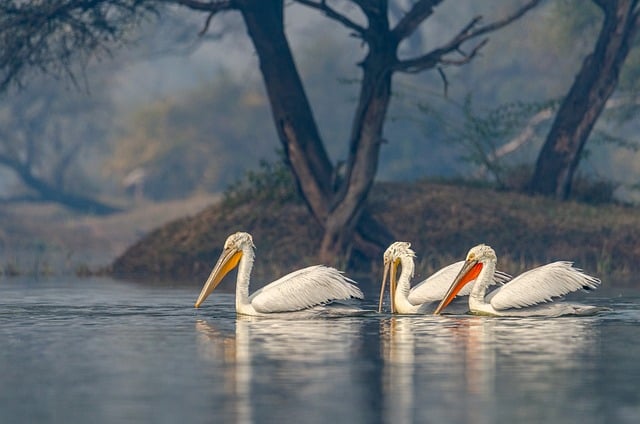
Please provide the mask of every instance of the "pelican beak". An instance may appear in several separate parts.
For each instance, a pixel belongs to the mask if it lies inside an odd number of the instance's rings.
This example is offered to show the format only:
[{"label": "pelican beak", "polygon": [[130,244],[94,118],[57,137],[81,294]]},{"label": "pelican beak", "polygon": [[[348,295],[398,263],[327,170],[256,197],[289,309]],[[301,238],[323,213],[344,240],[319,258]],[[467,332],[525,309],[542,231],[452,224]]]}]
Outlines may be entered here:
[{"label": "pelican beak", "polygon": [[390,293],[391,309],[391,313],[395,313],[395,300],[397,288],[397,270],[399,261],[393,261],[390,266]]},{"label": "pelican beak", "polygon": [[384,294],[384,290],[386,286],[387,276],[389,276],[390,300],[391,313],[395,313],[395,308],[394,304],[395,300],[396,282],[396,272],[397,264],[394,262],[385,263],[383,274],[383,278],[381,286],[379,301],[378,313],[381,313],[382,309],[383,300]]},{"label": "pelican beak", "polygon": [[442,300],[434,312],[434,316],[440,314],[451,302],[463,287],[468,283],[476,279],[482,268],[482,264],[476,260],[467,260],[453,282]]},{"label": "pelican beak", "polygon": [[[381,284],[381,289],[379,298],[379,302],[378,313],[382,313],[382,307],[384,294],[384,290],[386,285],[386,282],[389,271],[389,263],[385,263],[384,267],[382,283]],[[393,301],[391,307],[393,308]],[[392,296],[390,292],[390,297]]]},{"label": "pelican beak", "polygon": [[237,266],[242,256],[242,251],[235,248],[225,248],[221,254],[209,277],[205,283],[195,304],[195,307],[198,308],[210,294],[219,284],[227,273],[229,272]]}]

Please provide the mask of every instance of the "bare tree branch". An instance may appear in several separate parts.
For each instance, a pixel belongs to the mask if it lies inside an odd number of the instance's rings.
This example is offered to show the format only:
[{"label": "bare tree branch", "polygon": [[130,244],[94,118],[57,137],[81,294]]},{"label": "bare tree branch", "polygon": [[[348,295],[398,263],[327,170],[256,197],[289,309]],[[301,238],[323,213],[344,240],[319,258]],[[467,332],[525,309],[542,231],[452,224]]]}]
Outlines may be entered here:
[{"label": "bare tree branch", "polygon": [[433,14],[433,8],[442,2],[441,0],[422,0],[413,4],[412,7],[400,20],[392,31],[392,35],[398,42],[405,38],[409,37],[423,21]]},{"label": "bare tree branch", "polygon": [[[541,0],[531,0],[523,6],[510,15],[502,19],[487,25],[479,27],[476,26],[483,20],[481,16],[474,17],[471,21],[448,42],[426,54],[414,58],[399,61],[394,65],[393,70],[403,72],[414,73],[435,67],[439,64],[446,65],[460,65],[468,62],[485,44],[486,40],[477,45],[470,53],[462,53],[461,45],[469,40],[499,29],[509,24],[523,16],[524,14],[539,4]],[[445,56],[452,53],[458,53],[462,55],[462,59],[457,59],[445,58]]]},{"label": "bare tree branch", "polygon": [[459,66],[465,64],[469,62],[476,56],[478,52],[482,47],[488,43],[488,38],[483,40],[478,44],[468,53],[464,52],[463,50],[459,49],[457,51],[462,57],[459,59],[450,59],[444,58],[439,61],[443,65],[450,65]]},{"label": "bare tree branch", "polygon": [[366,29],[353,21],[346,16],[340,13],[328,5],[325,0],[318,1],[306,0],[293,0],[296,2],[311,8],[318,10],[322,12],[328,17],[342,24],[346,27],[356,32],[360,36],[364,35]]},{"label": "bare tree branch", "polygon": [[444,71],[441,67],[437,67],[437,70],[443,82],[444,90],[444,97],[447,98],[448,94],[448,89],[449,83],[446,75]]},{"label": "bare tree branch", "polygon": [[504,156],[517,150],[528,142],[532,140],[535,133],[535,128],[543,122],[552,118],[555,108],[551,107],[544,108],[530,118],[523,129],[519,134],[492,152],[487,157],[488,161],[492,162]]},{"label": "bare tree branch", "polygon": [[37,69],[45,73],[49,72],[56,73],[65,72],[69,75],[74,76],[74,63],[84,64],[97,54],[108,52],[111,47],[125,39],[131,26],[158,9],[160,2],[149,0],[50,0],[46,2],[28,2],[20,0],[5,0],[0,3],[0,43],[3,47],[0,51],[0,92],[4,91],[13,83],[19,85],[30,69]]},{"label": "bare tree branch", "polygon": [[203,29],[197,34],[200,36],[204,36],[208,31],[212,18],[215,16],[216,12],[210,12],[207,17]]},{"label": "bare tree branch", "polygon": [[188,0],[162,0],[168,3],[176,3],[194,10],[210,12],[210,16],[222,11],[230,10],[236,8],[235,2],[232,0],[216,0],[210,1]]}]

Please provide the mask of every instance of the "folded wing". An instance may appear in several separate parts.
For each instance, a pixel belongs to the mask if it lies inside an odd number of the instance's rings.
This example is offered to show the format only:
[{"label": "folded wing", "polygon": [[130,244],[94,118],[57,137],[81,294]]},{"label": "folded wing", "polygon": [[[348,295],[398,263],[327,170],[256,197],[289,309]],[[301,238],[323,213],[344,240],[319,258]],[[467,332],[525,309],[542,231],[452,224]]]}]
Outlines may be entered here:
[{"label": "folded wing", "polygon": [[[442,300],[449,288],[451,284],[463,266],[464,261],[459,261],[441,269],[429,277],[412,288],[408,297],[409,302],[415,305],[430,302],[434,302]],[[504,284],[513,278],[508,274],[501,271],[496,271],[494,275],[494,279],[492,284]],[[473,284],[469,283],[459,292],[457,296],[466,296],[470,294]]]},{"label": "folded wing", "polygon": [[344,300],[352,298],[363,299],[363,294],[354,281],[346,277],[339,271],[333,268],[322,265],[316,265],[299,270],[284,276],[279,279],[256,291],[249,299],[254,309],[259,313],[293,312],[328,303],[334,300]]},{"label": "folded wing", "polygon": [[563,296],[569,293],[582,289],[596,289],[600,283],[599,279],[585,274],[582,270],[575,268],[571,262],[559,261],[535,268],[518,276],[500,288],[487,295],[486,300],[497,310],[526,307],[550,301],[554,298]]}]

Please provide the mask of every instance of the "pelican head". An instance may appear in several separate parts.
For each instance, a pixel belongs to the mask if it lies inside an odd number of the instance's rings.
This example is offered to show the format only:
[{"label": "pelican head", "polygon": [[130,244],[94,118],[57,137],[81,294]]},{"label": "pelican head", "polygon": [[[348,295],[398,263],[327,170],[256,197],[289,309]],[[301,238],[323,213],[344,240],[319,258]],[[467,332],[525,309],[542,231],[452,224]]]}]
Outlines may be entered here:
[{"label": "pelican head", "polygon": [[243,255],[244,248],[255,248],[251,235],[245,232],[238,232],[231,235],[226,239],[223,250],[217,262],[204,285],[194,307],[198,308],[202,303],[219,284],[227,273],[234,269],[238,264]]},{"label": "pelican head", "polygon": [[487,245],[483,244],[480,244],[470,249],[466,257],[466,261],[486,262],[490,261],[497,262],[497,257],[494,249]]},{"label": "pelican head", "polygon": [[489,246],[484,244],[480,244],[470,249],[466,257],[465,263],[442,300],[434,312],[437,315],[450,303],[464,286],[471,281],[477,278],[482,268],[484,263],[491,262],[497,262],[497,257],[494,250]]},{"label": "pelican head", "polygon": [[403,257],[413,258],[416,256],[414,251],[410,248],[411,244],[408,242],[394,242],[388,247],[383,256],[384,265],[383,280],[382,280],[378,312],[380,313],[382,309],[383,296],[386,283],[387,275],[390,275],[390,290],[391,310],[392,314],[395,310],[394,303],[397,279],[396,280],[397,269],[400,264]]}]

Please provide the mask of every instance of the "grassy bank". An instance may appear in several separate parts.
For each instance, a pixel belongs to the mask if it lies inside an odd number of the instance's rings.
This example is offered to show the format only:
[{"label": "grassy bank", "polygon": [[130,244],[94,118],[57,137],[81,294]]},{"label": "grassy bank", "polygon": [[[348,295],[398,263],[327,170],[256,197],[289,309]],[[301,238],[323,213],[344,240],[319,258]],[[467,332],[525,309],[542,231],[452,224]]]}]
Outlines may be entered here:
[{"label": "grassy bank", "polygon": [[[574,261],[578,266],[605,279],[605,285],[635,285],[634,275],[640,270],[640,217],[636,208],[613,205],[596,206],[571,202],[564,202],[478,187],[423,181],[412,183],[381,183],[374,188],[370,201],[374,214],[389,226],[397,240],[410,241],[418,256],[416,278],[424,277],[441,266],[464,258],[468,249],[479,242],[490,244],[497,251],[500,268],[515,274],[531,266],[559,259]],[[253,236],[258,251],[254,273],[256,281],[269,281],[291,270],[316,263],[315,257],[320,241],[321,231],[300,202],[288,197],[276,197],[218,203],[191,217],[179,219],[153,231],[132,246],[112,264],[113,275],[126,278],[200,281],[208,274],[227,236],[236,231],[249,231]],[[353,274],[378,279],[381,259],[358,270],[348,270]]]}]

